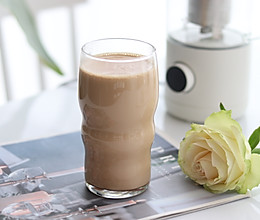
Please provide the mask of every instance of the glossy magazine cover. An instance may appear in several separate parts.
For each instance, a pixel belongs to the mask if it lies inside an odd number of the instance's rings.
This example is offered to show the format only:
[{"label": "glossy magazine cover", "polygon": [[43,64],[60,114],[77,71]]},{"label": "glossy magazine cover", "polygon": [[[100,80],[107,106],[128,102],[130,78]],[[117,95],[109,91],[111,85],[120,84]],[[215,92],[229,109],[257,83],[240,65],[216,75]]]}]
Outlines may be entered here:
[{"label": "glossy magazine cover", "polygon": [[129,199],[117,199],[117,200],[101,198],[89,192],[86,187],[84,181],[84,156],[85,152],[82,142],[80,132],[75,132],[67,134],[1,146],[0,147],[0,217],[4,219],[122,219],[145,219],[168,218],[224,204],[241,199],[247,198],[249,195],[242,195],[234,193],[214,194],[197,185],[184,175],[177,163],[178,150],[171,141],[167,140],[161,132],[156,133],[153,145],[151,151],[151,180],[148,189],[143,193]]}]

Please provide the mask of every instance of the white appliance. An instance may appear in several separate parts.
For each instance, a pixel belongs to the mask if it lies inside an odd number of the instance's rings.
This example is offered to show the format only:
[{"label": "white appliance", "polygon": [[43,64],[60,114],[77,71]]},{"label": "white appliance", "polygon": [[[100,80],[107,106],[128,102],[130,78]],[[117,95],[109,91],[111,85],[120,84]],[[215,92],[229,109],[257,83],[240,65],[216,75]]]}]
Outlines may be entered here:
[{"label": "white appliance", "polygon": [[[244,13],[248,13],[248,2],[238,5],[242,8],[240,12],[233,1],[229,0],[168,0],[168,26],[166,76],[166,89],[165,93],[166,105],[168,112],[174,116],[184,120],[195,122],[203,122],[211,113],[219,110],[219,103],[222,102],[227,109],[231,109],[233,118],[238,118],[244,114],[247,106],[250,68],[250,43],[247,39],[249,33],[246,18]],[[236,22],[240,16],[242,23]]]}]

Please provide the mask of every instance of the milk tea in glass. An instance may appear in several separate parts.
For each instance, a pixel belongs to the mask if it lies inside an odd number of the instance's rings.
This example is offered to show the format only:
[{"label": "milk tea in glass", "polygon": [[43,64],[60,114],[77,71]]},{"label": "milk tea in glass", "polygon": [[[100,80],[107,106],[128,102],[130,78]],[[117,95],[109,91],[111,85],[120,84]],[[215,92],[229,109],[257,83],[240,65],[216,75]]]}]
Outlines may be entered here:
[{"label": "milk tea in glass", "polygon": [[147,189],[150,180],[151,164],[150,152],[155,133],[154,120],[154,114],[156,109],[158,98],[158,72],[155,48],[151,45],[142,41],[130,39],[102,39],[87,43],[82,47],[79,74],[79,102],[82,115],[82,137],[85,149],[85,179],[87,188],[92,192],[97,195],[108,198],[125,198],[137,195],[143,192]]}]

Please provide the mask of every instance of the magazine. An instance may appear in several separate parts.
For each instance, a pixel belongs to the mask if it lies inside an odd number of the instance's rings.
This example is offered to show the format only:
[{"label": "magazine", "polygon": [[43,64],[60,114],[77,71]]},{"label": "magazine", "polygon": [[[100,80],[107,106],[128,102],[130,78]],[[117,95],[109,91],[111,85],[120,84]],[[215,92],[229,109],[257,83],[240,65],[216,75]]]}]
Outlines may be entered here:
[{"label": "magazine", "polygon": [[249,195],[242,195],[235,193],[212,194],[186,177],[181,170],[177,162],[178,154],[178,149],[161,133],[156,133],[153,145],[151,151],[151,180],[148,189],[143,193],[129,199],[107,199],[99,197],[89,192],[86,187],[84,181],[84,155],[85,153],[80,132],[75,132],[66,134],[45,138],[0,146],[0,218],[38,219],[65,219],[67,218],[74,219],[156,219],[169,218],[213,207],[249,197]]}]

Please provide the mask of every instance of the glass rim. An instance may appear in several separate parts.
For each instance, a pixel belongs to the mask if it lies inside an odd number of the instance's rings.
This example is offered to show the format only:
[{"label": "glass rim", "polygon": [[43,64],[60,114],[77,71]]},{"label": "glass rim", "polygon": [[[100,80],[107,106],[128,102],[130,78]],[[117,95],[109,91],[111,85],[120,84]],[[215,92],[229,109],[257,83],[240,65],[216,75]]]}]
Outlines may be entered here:
[{"label": "glass rim", "polygon": [[[81,47],[81,51],[85,56],[89,57],[94,60],[98,61],[107,62],[126,63],[131,62],[135,62],[142,61],[148,59],[156,54],[156,48],[151,44],[145,41],[131,38],[100,38],[102,39],[98,39],[90,41],[86,43]],[[113,40],[117,40],[126,41],[137,42],[147,46],[151,48],[151,51],[148,55],[140,54],[141,56],[132,57],[131,59],[126,59],[122,60],[118,59],[110,59],[98,57],[86,51],[85,48],[89,45],[93,43],[98,42],[110,41]],[[122,53],[127,53],[127,52],[131,53],[129,51],[125,51]],[[120,51],[114,51],[116,53]],[[107,51],[104,51],[104,55],[106,52]],[[107,53],[109,53],[108,51]],[[137,52],[136,54],[138,54]]]}]

